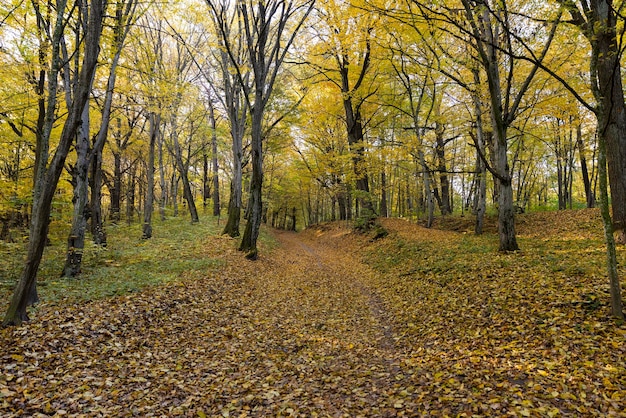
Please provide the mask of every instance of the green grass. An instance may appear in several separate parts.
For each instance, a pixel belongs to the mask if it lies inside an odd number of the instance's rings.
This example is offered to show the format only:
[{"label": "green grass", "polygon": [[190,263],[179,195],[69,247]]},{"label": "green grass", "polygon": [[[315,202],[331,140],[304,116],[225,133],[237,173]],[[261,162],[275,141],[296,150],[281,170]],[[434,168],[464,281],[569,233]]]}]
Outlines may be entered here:
[{"label": "green grass", "polygon": [[[217,224],[217,218],[204,216],[198,224],[190,224],[187,218],[173,218],[163,221],[155,220],[153,224],[153,237],[148,240],[141,239],[141,225],[106,225],[108,246],[104,249],[93,245],[88,235],[84,252],[81,276],[75,279],[59,278],[65,258],[65,238],[70,226],[65,222],[55,221],[51,224],[50,237],[52,245],[46,248],[38,276],[38,288],[41,301],[52,302],[60,300],[91,300],[130,293],[151,286],[159,285],[189,277],[201,277],[220,267],[219,251],[211,242],[211,238],[219,234],[222,226]],[[26,241],[16,243],[0,243],[0,255],[4,261],[0,266],[0,294],[7,304],[14,285],[18,279],[24,262]],[[265,233],[260,240],[271,245],[271,240]]]}]

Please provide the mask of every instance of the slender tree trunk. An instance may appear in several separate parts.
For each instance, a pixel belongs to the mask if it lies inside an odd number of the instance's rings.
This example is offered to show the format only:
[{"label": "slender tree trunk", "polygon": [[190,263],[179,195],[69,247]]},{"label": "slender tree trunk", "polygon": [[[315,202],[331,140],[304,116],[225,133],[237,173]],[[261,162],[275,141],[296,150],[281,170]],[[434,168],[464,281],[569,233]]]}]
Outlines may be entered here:
[{"label": "slender tree trunk", "polygon": [[[250,184],[250,189],[249,204],[251,211],[242,239],[239,250],[247,253],[246,257],[253,260],[258,257],[257,240],[261,223],[262,209],[263,160],[262,131],[262,109],[254,108],[252,114],[252,138],[251,142],[252,166],[252,176]],[[263,97],[257,92],[257,99]]]},{"label": "slender tree trunk", "polygon": [[160,191],[159,206],[159,215],[162,222],[166,219],[166,208],[168,196],[168,191],[166,183],[165,171],[165,167],[163,157],[163,135],[158,135],[158,154],[159,176]]},{"label": "slender tree trunk", "polygon": [[577,129],[577,146],[579,153],[580,163],[581,167],[581,171],[584,187],[586,199],[586,204],[587,208],[593,208],[595,205],[595,197],[592,190],[591,183],[588,170],[586,153],[586,149],[582,134],[582,129],[580,124],[578,124]]},{"label": "slender tree trunk", "polygon": [[89,126],[89,100],[88,100],[82,113],[82,121],[77,130],[75,151],[77,155],[76,163],[72,170],[73,184],[73,209],[70,234],[69,232],[65,264],[61,276],[64,277],[75,277],[79,275],[81,267],[87,224],[88,200],[88,183],[89,161],[88,156],[90,149]]},{"label": "slender tree trunk", "polygon": [[[102,206],[102,194],[103,178],[102,163],[104,146],[107,138],[112,110],[113,97],[116,81],[117,68],[126,37],[130,29],[132,20],[137,6],[137,0],[124,0],[116,3],[115,15],[114,40],[116,49],[111,61],[111,65],[107,82],[106,92],[102,112],[101,125],[93,145],[92,152],[90,156],[91,172],[91,230],[94,243],[103,247],[107,246],[106,235],[103,223]],[[115,208],[112,203],[113,220],[118,222],[120,214],[121,179],[121,175],[114,178]],[[118,134],[121,135],[120,122],[118,117]],[[119,147],[116,152],[122,152]]]},{"label": "slender tree trunk", "polygon": [[218,149],[217,132],[217,124],[214,107],[211,104],[210,109],[210,119],[212,130],[211,142],[212,158],[212,189],[213,211],[213,216],[220,216],[220,202],[219,179]]},{"label": "slender tree trunk", "polygon": [[381,194],[380,215],[383,217],[388,217],[389,215],[388,207],[387,202],[387,194],[386,190],[387,188],[387,184],[386,171],[385,173],[384,167],[381,172]]},{"label": "slender tree trunk", "polygon": [[[90,228],[94,244],[103,247],[107,247],[107,237],[103,222],[102,199],[103,176],[102,161],[104,141],[95,143],[92,150],[91,167],[91,177],[90,181],[91,185]],[[121,184],[118,186],[121,188]]]},{"label": "slender tree trunk", "polygon": [[153,112],[151,112],[149,117],[150,131],[148,158],[146,170],[147,182],[144,207],[144,219],[142,231],[142,239],[150,239],[153,233],[152,222],[152,216],[154,201],[154,176],[155,150],[157,138],[160,134],[160,115]]},{"label": "slender tree trunk", "polygon": [[228,235],[234,238],[240,236],[240,224],[242,200],[242,160],[242,149],[241,138],[237,135],[232,135],[233,141],[232,149],[233,151],[233,174],[231,182],[228,215],[228,219],[223,231],[222,234]]},{"label": "slender tree trunk", "polygon": [[180,177],[183,184],[183,194],[189,210],[192,223],[199,223],[199,218],[194,198],[188,176],[188,170],[182,158],[182,152],[179,140],[177,120],[176,115],[173,115],[171,120],[172,138],[173,141],[176,165],[180,174]]},{"label": "slender tree trunk", "polygon": [[52,130],[56,100],[57,77],[60,66],[59,46],[65,19],[65,2],[61,0],[57,5],[57,17],[54,30],[51,55],[52,61],[49,80],[47,120],[42,137],[42,145],[39,166],[35,169],[36,174],[29,241],[25,266],[18,282],[3,322],[4,325],[16,325],[28,319],[27,308],[37,301],[36,276],[46,242],[50,214],[52,202],[66,158],[81,120],[82,113],[92,88],[92,83],[98,56],[105,2],[98,0],[91,1],[89,19],[85,36],[85,49],[75,94],[60,136],[56,151],[50,165],[46,169],[47,155],[47,148]]},{"label": "slender tree trunk", "polygon": [[438,164],[437,169],[438,167],[441,191],[441,201],[440,206],[441,214],[445,216],[451,213],[450,200],[450,184],[447,173],[445,150],[445,144],[443,136],[443,130],[440,124],[436,123],[436,151]]},{"label": "slender tree trunk", "polygon": [[296,230],[296,225],[297,221],[296,217],[297,213],[297,208],[293,206],[292,210],[290,228],[290,230],[295,232]]},{"label": "slender tree trunk", "polygon": [[209,180],[209,159],[207,153],[203,151],[203,177],[202,186],[203,206],[205,210],[211,195],[211,188]]},{"label": "slender tree trunk", "polygon": [[172,204],[173,208],[173,217],[177,217],[179,213],[178,206],[178,178],[175,166],[172,174],[170,183],[171,199]]},{"label": "slender tree trunk", "polygon": [[126,192],[126,215],[128,226],[132,223],[134,218],[135,204],[136,173],[137,169],[135,165],[129,172],[128,184]]},{"label": "slender tree trunk", "polygon": [[426,228],[431,228],[433,224],[434,220],[434,213],[435,201],[432,184],[430,171],[428,166],[426,163],[425,156],[421,148],[418,152],[418,158],[419,164],[422,168],[422,174],[425,202],[425,208],[427,216],[426,224]]},{"label": "slender tree trunk", "polygon": [[114,160],[113,169],[113,188],[111,189],[109,198],[110,202],[110,215],[111,221],[116,222],[120,221],[121,205],[122,173],[121,168],[122,161],[121,158],[121,150],[122,146],[121,139],[121,118],[117,117],[116,120],[116,131],[114,135],[115,145],[115,150],[112,151]]}]

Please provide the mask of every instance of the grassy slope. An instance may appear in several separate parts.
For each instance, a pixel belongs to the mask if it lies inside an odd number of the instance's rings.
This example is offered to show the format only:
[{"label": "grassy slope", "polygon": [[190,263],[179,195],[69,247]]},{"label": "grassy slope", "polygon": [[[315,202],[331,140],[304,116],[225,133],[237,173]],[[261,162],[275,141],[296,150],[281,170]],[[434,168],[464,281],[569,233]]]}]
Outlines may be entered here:
[{"label": "grassy slope", "polygon": [[[42,303],[72,302],[97,299],[134,292],[150,286],[160,285],[187,277],[199,276],[221,266],[220,255],[225,250],[213,242],[222,240],[216,235],[221,231],[216,218],[204,217],[199,224],[191,225],[186,218],[174,218],[164,221],[155,221],[153,239],[141,240],[141,224],[107,226],[108,244],[106,248],[95,247],[87,238],[81,277],[75,279],[59,278],[65,258],[65,234],[70,226],[57,222],[52,224],[50,234],[52,245],[46,248],[38,278],[38,288]],[[0,255],[6,262],[0,264],[0,309],[6,310],[13,285],[18,280],[25,254],[23,243],[7,243],[0,241]]]},{"label": "grassy slope", "polygon": [[[379,289],[394,319],[396,331],[410,353],[406,362],[424,375],[418,381],[438,395],[429,401],[434,409],[447,408],[448,413],[510,414],[535,416],[623,414],[626,403],[626,327],[615,324],[609,316],[608,282],[604,268],[604,251],[601,226],[597,210],[538,213],[518,216],[518,229],[521,252],[514,254],[497,254],[497,238],[492,232],[480,237],[471,235],[472,221],[460,218],[450,218],[438,224],[456,231],[428,230],[402,220],[387,220],[383,223],[391,233],[387,238],[367,245],[359,250],[364,260],[380,273],[373,286]],[[481,392],[488,395],[479,398],[483,405],[472,405],[472,400]],[[621,248],[619,257],[623,265],[625,250]]]}]

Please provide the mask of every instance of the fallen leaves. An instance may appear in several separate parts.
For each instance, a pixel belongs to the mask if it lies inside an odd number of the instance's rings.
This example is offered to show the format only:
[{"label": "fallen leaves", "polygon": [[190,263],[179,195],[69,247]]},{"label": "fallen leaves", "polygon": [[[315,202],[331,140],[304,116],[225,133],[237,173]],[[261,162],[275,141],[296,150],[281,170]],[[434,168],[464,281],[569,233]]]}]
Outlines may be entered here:
[{"label": "fallen leaves", "polygon": [[[623,416],[626,402],[625,328],[613,325],[603,307],[569,302],[602,299],[603,276],[587,266],[591,275],[571,276],[575,269],[558,269],[543,260],[558,256],[564,266],[575,258],[562,242],[558,255],[542,246],[527,246],[522,254],[502,255],[491,251],[487,239],[443,231],[429,231],[401,221],[390,221],[386,226],[391,236],[373,243],[336,225],[299,234],[276,233],[281,245],[255,262],[245,261],[233,248],[233,241],[219,237],[208,241],[221,266],[218,271],[125,296],[72,305],[43,305],[28,326],[0,330],[0,411],[3,416],[187,416],[191,417],[308,416]],[[589,241],[589,259],[596,256],[592,249],[598,243]]]}]

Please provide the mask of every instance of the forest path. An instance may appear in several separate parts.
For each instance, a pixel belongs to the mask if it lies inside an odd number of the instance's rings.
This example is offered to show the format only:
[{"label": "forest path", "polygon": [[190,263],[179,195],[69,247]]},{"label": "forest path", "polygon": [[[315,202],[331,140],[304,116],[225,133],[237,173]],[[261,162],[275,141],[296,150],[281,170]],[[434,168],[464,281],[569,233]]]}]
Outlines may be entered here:
[{"label": "forest path", "polygon": [[211,254],[222,253],[223,265],[205,278],[191,277],[167,286],[155,287],[135,294],[71,306],[43,305],[28,326],[1,330],[0,343],[6,350],[0,357],[0,415],[10,417],[58,414],[72,416],[260,416],[410,416],[416,413],[408,404],[408,391],[413,371],[407,371],[382,299],[368,281],[374,273],[347,249],[359,243],[352,235],[339,227],[328,240],[315,238],[315,230],[304,233],[272,232],[280,245],[263,253],[258,261],[247,261],[233,247],[233,240],[223,237],[213,239]]}]

